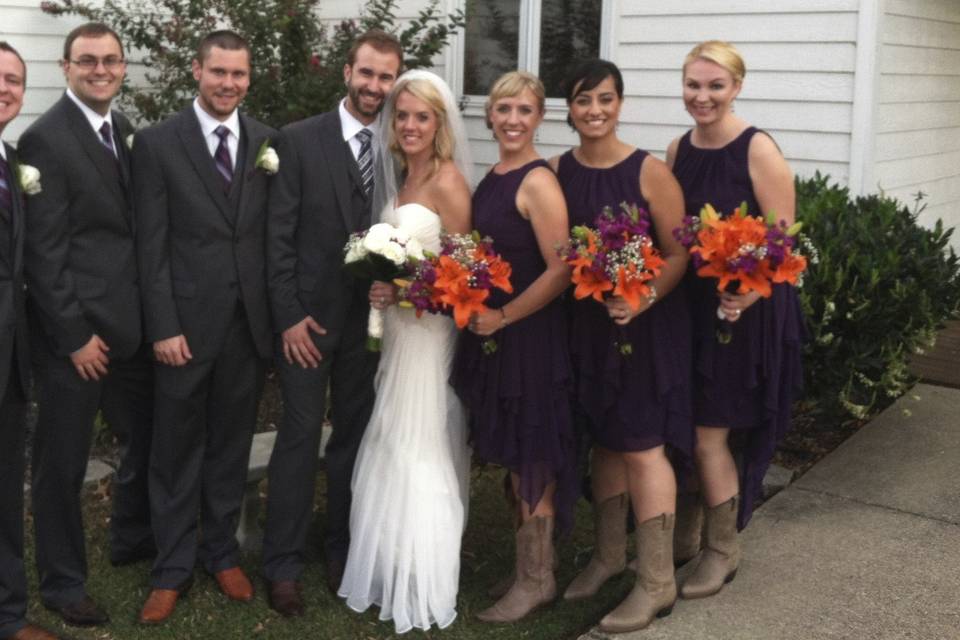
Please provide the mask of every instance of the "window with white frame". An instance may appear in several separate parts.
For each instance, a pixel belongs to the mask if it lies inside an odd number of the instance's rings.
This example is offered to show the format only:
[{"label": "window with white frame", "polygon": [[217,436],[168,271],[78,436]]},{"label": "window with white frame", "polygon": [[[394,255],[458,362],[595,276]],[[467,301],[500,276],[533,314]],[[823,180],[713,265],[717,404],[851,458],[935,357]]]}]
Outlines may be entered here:
[{"label": "window with white frame", "polygon": [[465,0],[463,4],[466,20],[462,50],[462,93],[466,95],[486,95],[491,85],[501,74],[514,69],[522,69],[538,75],[544,82],[548,98],[562,98],[561,82],[571,66],[582,59],[606,55],[606,24],[609,20],[605,10],[612,0]]}]

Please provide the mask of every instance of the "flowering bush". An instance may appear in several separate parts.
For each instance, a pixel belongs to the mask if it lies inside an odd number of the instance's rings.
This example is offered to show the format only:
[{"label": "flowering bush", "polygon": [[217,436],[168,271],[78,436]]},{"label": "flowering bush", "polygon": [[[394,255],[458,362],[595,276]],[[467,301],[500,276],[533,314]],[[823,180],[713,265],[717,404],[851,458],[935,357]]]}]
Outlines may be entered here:
[{"label": "flowering bush", "polygon": [[396,0],[368,0],[359,20],[346,20],[326,30],[316,18],[320,0],[114,0],[103,3],[81,0],[42,1],[41,8],[52,15],[76,15],[108,24],[118,32],[132,61],[146,66],[145,83],[141,87],[126,81],[120,100],[146,123],[156,122],[179,110],[197,88],[190,68],[199,39],[210,31],[227,27],[240,33],[250,42],[253,66],[250,89],[243,107],[251,115],[275,127],[330,109],[344,92],[342,71],[349,47],[358,34],[375,27],[397,34],[403,46],[408,69],[430,65],[434,56],[444,47],[451,33],[464,23],[461,12],[443,16],[438,9],[439,0],[433,0],[400,30],[394,13]]},{"label": "flowering bush", "polygon": [[915,222],[922,207],[920,197],[913,210],[882,194],[850,199],[848,189],[828,183],[828,178],[818,174],[807,180],[797,179],[797,219],[805,225],[799,244],[810,265],[799,295],[813,336],[805,351],[806,396],[825,412],[864,418],[882,409],[914,382],[907,369],[909,354],[926,348],[943,322],[960,311],[960,261],[948,243],[954,229],[944,229],[939,221],[933,229],[922,227]]}]

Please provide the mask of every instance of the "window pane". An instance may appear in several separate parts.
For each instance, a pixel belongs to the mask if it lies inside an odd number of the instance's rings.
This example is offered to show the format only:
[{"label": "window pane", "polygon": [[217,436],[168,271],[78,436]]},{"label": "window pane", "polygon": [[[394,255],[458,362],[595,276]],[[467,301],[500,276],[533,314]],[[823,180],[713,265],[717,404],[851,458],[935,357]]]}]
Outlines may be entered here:
[{"label": "window pane", "polygon": [[548,97],[563,97],[561,85],[563,79],[576,63],[584,59],[599,56],[600,35],[602,0],[542,0],[541,11],[541,20],[539,74],[545,86]]},{"label": "window pane", "polygon": [[466,7],[464,78],[464,93],[470,95],[486,95],[494,81],[503,73],[516,69],[518,65],[518,39],[520,0],[467,0]]}]

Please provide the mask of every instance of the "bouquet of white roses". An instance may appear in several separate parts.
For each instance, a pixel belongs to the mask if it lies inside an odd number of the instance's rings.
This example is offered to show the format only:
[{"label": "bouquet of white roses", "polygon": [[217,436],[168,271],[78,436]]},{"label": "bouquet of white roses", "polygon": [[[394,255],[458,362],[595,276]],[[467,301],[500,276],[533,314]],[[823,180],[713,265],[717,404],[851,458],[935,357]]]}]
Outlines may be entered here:
[{"label": "bouquet of white roses", "polygon": [[[409,274],[411,269],[411,261],[423,260],[424,256],[422,246],[419,241],[404,230],[385,223],[380,223],[372,226],[365,232],[352,233],[345,247],[344,269],[349,273],[359,279],[389,282]],[[380,351],[383,329],[383,313],[381,309],[371,308],[368,320],[368,331],[367,348],[372,351]]]}]

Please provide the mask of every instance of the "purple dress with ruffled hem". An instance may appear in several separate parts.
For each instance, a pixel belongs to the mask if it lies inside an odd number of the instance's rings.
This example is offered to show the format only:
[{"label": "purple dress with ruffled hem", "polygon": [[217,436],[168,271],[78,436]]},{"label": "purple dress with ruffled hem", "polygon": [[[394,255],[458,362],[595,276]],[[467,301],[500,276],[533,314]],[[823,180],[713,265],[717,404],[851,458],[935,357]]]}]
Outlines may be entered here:
[{"label": "purple dress with ruffled hem", "polygon": [[[593,441],[604,448],[620,452],[645,450],[665,444],[674,461],[684,466],[689,463],[694,435],[691,407],[691,352],[689,311],[682,288],[677,287],[623,327],[613,323],[604,306],[591,298],[570,301],[570,350],[575,373],[577,402],[585,414]],[[567,202],[571,225],[595,226],[596,216],[607,206],[619,212],[621,203],[635,204],[646,212],[650,207],[640,192],[639,179],[642,164],[648,153],[638,149],[617,165],[607,168],[595,168],[583,165],[568,151],[559,158],[558,174]],[[622,354],[619,345],[630,342],[632,353]],[[650,235],[657,244],[655,222],[650,219]]]},{"label": "purple dress with ruffled hem", "polygon": [[[498,348],[492,353],[485,353],[482,344],[487,339],[465,330],[460,333],[450,381],[469,411],[470,438],[474,453],[479,460],[503,466],[519,476],[519,492],[523,500],[533,507],[539,503],[548,485],[557,482],[554,504],[559,532],[568,532],[572,526],[573,506],[578,496],[575,441],[568,399],[571,378],[564,313],[560,300],[554,300],[538,311],[507,326],[493,335]],[[516,195],[525,176],[536,167],[549,167],[545,161],[538,160],[501,175],[491,171],[479,184],[472,198],[473,227],[483,235],[493,238],[495,251],[511,264],[512,295],[494,289],[486,303],[489,308],[498,309],[520,294],[545,271],[546,266],[530,222],[522,217],[516,206]]]},{"label": "purple dress with ruffled hem", "polygon": [[[694,328],[695,380],[694,412],[697,425],[721,427],[744,432],[745,440],[740,472],[741,500],[738,527],[742,529],[749,521],[755,501],[762,491],[762,481],[778,443],[789,428],[792,402],[802,393],[802,343],[807,335],[796,289],[788,284],[774,285],[771,298],[762,298],[745,310],[739,320],[730,324],[732,340],[722,345],[716,337],[718,297],[715,279],[697,277],[692,267],[687,276]],[[764,214],[756,198],[748,166],[749,143],[759,129],[749,127],[730,143],[720,149],[704,149],[692,146],[689,131],[680,139],[673,171],[683,189],[687,215],[698,215],[704,204],[709,203],[725,218],[745,201],[750,215]]]}]

